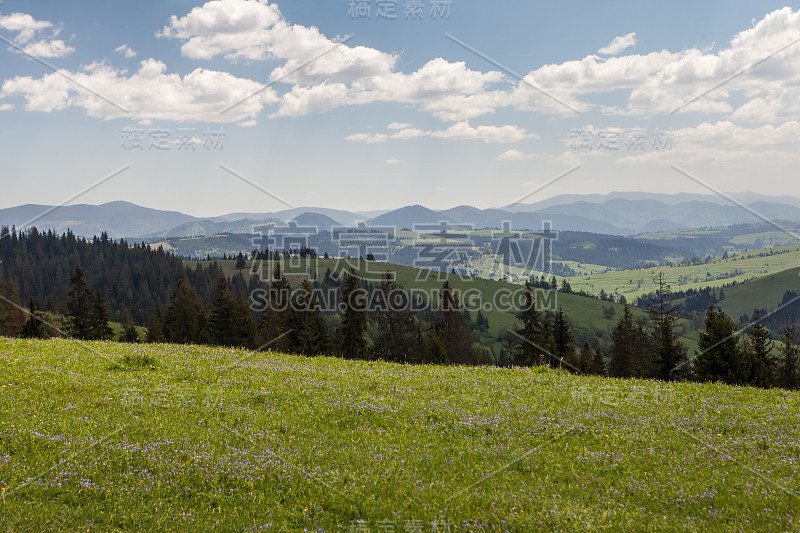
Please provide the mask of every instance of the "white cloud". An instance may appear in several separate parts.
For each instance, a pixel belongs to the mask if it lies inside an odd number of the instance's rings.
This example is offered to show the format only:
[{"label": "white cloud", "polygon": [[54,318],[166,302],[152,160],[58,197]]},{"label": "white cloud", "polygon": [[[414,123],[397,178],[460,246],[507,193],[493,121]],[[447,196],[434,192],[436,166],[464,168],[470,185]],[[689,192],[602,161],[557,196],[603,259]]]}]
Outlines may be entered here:
[{"label": "white cloud", "polygon": [[[138,72],[126,77],[124,71],[115,69],[103,63],[93,63],[81,71],[64,73],[77,82],[121,107],[130,111],[130,115],[99,97],[85,91],[56,73],[48,74],[38,79],[27,76],[19,76],[5,81],[0,90],[0,98],[20,94],[27,100],[25,110],[47,112],[64,109],[73,106],[82,108],[91,116],[107,119],[125,117],[141,120],[194,120],[210,122],[236,122],[254,117],[268,104],[277,102],[277,95],[270,89],[265,90],[262,84],[226,73],[199,68],[184,76],[166,73],[166,65],[152,58],[141,62]],[[223,114],[226,108],[242,102]]]},{"label": "white cloud", "polygon": [[504,152],[498,157],[498,161],[516,161],[530,159],[538,156],[535,154],[525,153],[518,150],[511,149]]},{"label": "white cloud", "polygon": [[387,129],[394,130],[400,130],[409,128],[413,127],[413,124],[408,123],[404,123],[394,122],[387,126]]},{"label": "white cloud", "polygon": [[393,165],[401,163],[403,161],[396,159],[387,159],[386,162],[388,164]]},{"label": "white cloud", "polygon": [[131,49],[127,44],[123,44],[115,49],[115,52],[122,54],[124,57],[129,59],[137,56],[137,52]]},{"label": "white cloud", "polygon": [[539,138],[534,134],[529,133],[524,129],[514,125],[494,126],[484,126],[472,127],[467,120],[453,125],[445,130],[432,132],[431,136],[437,138],[465,140],[470,139],[478,139],[488,143],[511,143],[531,138]]},{"label": "white cloud", "polygon": [[4,104],[0,104],[0,111],[7,111],[15,109],[15,108],[14,104],[6,103]]},{"label": "white cloud", "polygon": [[800,160],[800,155],[796,148],[800,140],[800,121],[790,121],[778,126],[766,125],[756,128],[748,128],[736,125],[728,121],[722,121],[715,123],[703,123],[698,126],[676,130],[673,134],[672,150],[652,150],[644,154],[628,155],[615,161],[617,165],[661,164],[668,165],[672,163],[685,164],[713,165],[730,170],[760,172],[759,168],[775,168],[775,165],[786,165],[793,161],[796,165]]},{"label": "white cloud", "polygon": [[467,120],[453,125],[445,129],[433,131],[424,131],[413,127],[400,130],[390,135],[382,133],[369,134],[359,133],[348,136],[346,140],[357,142],[363,142],[371,144],[385,142],[391,139],[402,140],[425,137],[454,140],[482,140],[488,143],[512,143],[527,139],[534,139],[539,137],[516,125],[490,126],[472,127]]},{"label": "white cloud", "polygon": [[608,45],[598,50],[598,54],[609,55],[616,55],[628,48],[636,44],[636,33],[633,32],[626,35],[617,37]]},{"label": "white cloud", "polygon": [[[45,58],[54,58],[63,57],[74,52],[74,48],[65,44],[63,40],[55,39],[60,32],[60,28],[55,28],[51,22],[37,20],[27,13],[13,13],[5,16],[0,16],[0,28],[18,33],[13,40],[24,52],[33,56]],[[42,38],[41,34],[50,29],[49,36]]]},{"label": "white cloud", "polygon": [[388,140],[388,136],[384,134],[371,134],[357,133],[346,137],[346,140],[356,142],[362,142],[370,144],[380,143]]},{"label": "white cloud", "polygon": [[276,4],[261,0],[213,0],[195,8],[183,17],[171,16],[170,24],[156,35],[182,41],[182,55],[195,59],[210,59],[221,55],[230,60],[281,60],[286,61],[271,72],[269,80],[293,85],[290,91],[284,95],[275,116],[297,116],[324,112],[342,106],[363,105],[379,101],[406,103],[419,105],[446,120],[464,119],[475,115],[466,107],[461,115],[453,106],[439,113],[434,102],[443,98],[481,93],[488,85],[503,80],[499,72],[483,73],[467,69],[464,62],[451,63],[441,58],[432,59],[417,71],[407,74],[395,71],[398,56],[363,46],[350,46],[324,36],[316,27],[305,27],[287,22]]}]

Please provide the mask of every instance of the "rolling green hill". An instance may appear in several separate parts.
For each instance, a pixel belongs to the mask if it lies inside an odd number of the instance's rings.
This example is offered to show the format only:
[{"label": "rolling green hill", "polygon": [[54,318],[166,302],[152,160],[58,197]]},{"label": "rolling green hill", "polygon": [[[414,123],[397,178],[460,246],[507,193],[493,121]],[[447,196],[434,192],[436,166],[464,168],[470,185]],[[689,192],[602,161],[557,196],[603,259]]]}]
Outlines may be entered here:
[{"label": "rolling green hill", "polygon": [[720,307],[730,316],[737,320],[742,314],[751,315],[754,309],[765,309],[769,312],[778,307],[784,294],[787,290],[800,291],[800,268],[794,268],[764,276],[750,282],[725,289],[725,300],[719,303]]},{"label": "rolling green hill", "polygon": [[799,395],[795,392],[685,383],[675,384],[576,376],[553,370],[412,366],[266,354],[202,347],[0,339],[0,531],[381,531],[380,524],[402,531],[582,531],[794,531],[800,528],[800,479],[797,475]]},{"label": "rolling green hill", "polygon": [[760,250],[738,253],[727,258],[715,257],[711,263],[691,266],[658,267],[610,271],[595,274],[568,278],[573,289],[597,294],[604,289],[607,293],[624,294],[630,302],[637,297],[652,292],[655,288],[653,279],[658,272],[663,272],[674,291],[715,287],[734,282],[740,283],[795,267],[800,264],[800,246],[773,248],[774,256],[762,256],[771,250]]},{"label": "rolling green hill", "polygon": [[[377,262],[334,259],[317,259],[316,266],[310,273],[313,280],[315,270],[317,279],[322,279],[328,269],[336,273],[351,265],[363,276],[377,281],[388,268],[395,273],[396,279],[408,289],[420,290],[427,294],[435,294],[445,279],[449,280],[452,287],[466,294],[480,295],[475,301],[486,303],[502,302],[503,295],[520,294],[524,288],[520,285],[479,278],[463,278],[453,274],[441,275],[420,269]],[[574,327],[598,330],[598,336],[603,332],[609,332],[623,312],[623,305],[570,294],[554,294],[546,291],[538,293],[542,298],[541,303],[563,307]],[[518,327],[515,314],[518,307],[511,311],[499,310],[496,306],[489,310],[482,310],[489,320],[492,337],[496,337],[509,328]],[[294,286],[309,275],[307,261],[301,260],[292,268],[285,269]],[[698,334],[687,321],[680,321],[684,334],[681,340],[691,353],[696,346]],[[227,276],[239,272],[235,267],[235,261],[218,261]],[[500,342],[493,338],[482,341],[487,346],[493,347],[499,354]],[[254,261],[248,261],[246,268],[240,271],[247,276],[253,267]],[[609,307],[615,310],[612,318],[606,318],[603,311]],[[272,262],[264,261],[263,268],[266,273],[273,268]],[[638,317],[646,315],[641,309],[633,308],[634,315]],[[204,265],[208,262],[189,262],[188,266]]]}]

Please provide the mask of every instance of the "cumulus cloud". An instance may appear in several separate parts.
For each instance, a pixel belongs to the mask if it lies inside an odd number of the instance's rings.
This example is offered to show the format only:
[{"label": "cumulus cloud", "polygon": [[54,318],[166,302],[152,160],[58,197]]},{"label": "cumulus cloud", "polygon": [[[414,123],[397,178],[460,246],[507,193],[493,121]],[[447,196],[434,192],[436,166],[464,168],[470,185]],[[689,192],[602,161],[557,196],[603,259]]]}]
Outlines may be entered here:
[{"label": "cumulus cloud", "polygon": [[598,54],[609,55],[616,55],[628,48],[636,44],[636,33],[633,32],[626,35],[617,37],[608,45],[598,50]]},{"label": "cumulus cloud", "polygon": [[298,116],[323,112],[342,106],[367,104],[380,101],[417,104],[446,120],[470,118],[469,112],[459,115],[453,105],[439,112],[435,105],[436,100],[457,96],[467,96],[481,93],[491,84],[503,80],[503,76],[496,72],[484,73],[467,69],[464,62],[451,63],[441,58],[432,59],[416,71],[408,74],[396,71],[397,56],[364,46],[351,46],[325,36],[315,27],[307,27],[287,22],[276,4],[261,0],[211,0],[182,17],[173,16],[170,21],[157,35],[164,38],[180,40],[182,54],[192,59],[209,59],[222,56],[230,60],[281,60],[285,62],[271,72],[270,81],[291,84],[292,88],[282,97],[276,116]]},{"label": "cumulus cloud", "polygon": [[[59,34],[61,30],[48,21],[37,20],[27,13],[13,13],[5,16],[0,16],[0,28],[15,32],[14,43],[19,46],[21,50],[28,54],[38,57],[47,58],[63,57],[74,52],[74,48],[65,44],[63,40],[55,39]],[[47,31],[48,35],[43,36]]]},{"label": "cumulus cloud", "polygon": [[[516,125],[490,126],[471,126],[467,120],[453,125],[445,129],[430,131],[425,131],[412,127],[406,127],[391,134],[379,133],[359,133],[348,136],[346,140],[357,142],[363,142],[371,144],[385,142],[391,139],[401,140],[425,137],[454,140],[482,140],[488,143],[512,143],[527,139],[534,139],[539,137]],[[402,126],[412,126],[407,123]]]},{"label": "cumulus cloud", "polygon": [[137,56],[137,52],[131,49],[127,44],[123,44],[115,49],[115,52],[122,54],[124,57],[129,59]]},{"label": "cumulus cloud", "polygon": [[716,165],[728,168],[736,168],[742,165],[751,166],[754,160],[766,165],[772,159],[776,161],[791,159],[797,161],[800,157],[796,149],[800,139],[800,121],[789,121],[777,126],[769,125],[753,128],[749,128],[737,125],[729,121],[721,121],[714,123],[703,123],[693,127],[679,129],[673,132],[672,150],[651,151],[646,153],[626,156],[617,160],[616,164],[627,165],[658,162],[667,164],[677,161],[692,163],[708,163],[713,161]]},{"label": "cumulus cloud", "polygon": [[[103,63],[94,63],[77,72],[62,71],[66,76],[53,73],[38,79],[28,76],[19,76],[5,81],[0,89],[0,98],[15,95],[22,95],[26,100],[25,110],[47,112],[74,106],[83,108],[88,115],[107,119],[130,116],[123,109],[128,110],[133,118],[141,120],[194,120],[210,122],[232,122],[251,118],[258,114],[266,104],[277,102],[277,95],[270,89],[264,90],[264,85],[250,80],[238,78],[228,73],[208,70],[199,68],[184,76],[167,73],[165,64],[152,58],[141,62],[139,70],[130,76]],[[95,94],[82,90],[76,83],[86,87],[91,87]],[[226,108],[241,103],[223,114]]]},{"label": "cumulus cloud", "polygon": [[536,154],[527,153],[512,149],[504,152],[498,157],[498,161],[517,161],[529,159],[536,157]]}]

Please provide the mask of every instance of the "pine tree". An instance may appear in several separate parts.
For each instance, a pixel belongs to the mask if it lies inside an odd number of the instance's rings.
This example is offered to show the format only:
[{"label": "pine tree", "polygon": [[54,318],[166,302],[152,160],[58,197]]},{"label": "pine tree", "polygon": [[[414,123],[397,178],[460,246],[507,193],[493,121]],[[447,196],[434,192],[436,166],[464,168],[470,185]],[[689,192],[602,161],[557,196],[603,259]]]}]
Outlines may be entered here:
[{"label": "pine tree", "polygon": [[473,339],[470,330],[465,321],[458,295],[453,292],[448,281],[445,281],[441,289],[439,297],[440,304],[439,317],[435,325],[437,335],[441,340],[451,364],[469,365],[475,363],[475,354],[473,348]]},{"label": "pine tree", "polygon": [[750,371],[745,382],[763,388],[771,387],[774,383],[775,370],[775,362],[773,358],[772,351],[774,347],[774,343],[770,338],[770,332],[761,321],[760,317],[760,313],[756,310],[753,323],[748,330],[748,337],[746,347],[746,354],[749,361],[748,367]]},{"label": "pine tree", "polygon": [[655,295],[647,299],[647,307],[653,326],[652,336],[656,362],[656,378],[667,381],[676,379],[675,370],[686,363],[686,350],[680,342],[676,332],[677,320],[681,310],[679,306],[674,305],[670,286],[666,282],[663,272],[659,272],[655,280],[657,287]]},{"label": "pine tree", "polygon": [[106,302],[100,289],[97,289],[94,295],[92,308],[92,312],[90,318],[91,338],[97,340],[106,340],[111,339],[113,332],[109,325],[109,314]]},{"label": "pine tree", "polygon": [[318,302],[313,296],[312,287],[308,280],[303,280],[300,285],[297,299],[294,329],[297,333],[297,352],[304,355],[318,355],[325,354],[329,348],[327,327]]},{"label": "pine tree", "polygon": [[207,319],[199,298],[196,292],[181,279],[177,283],[171,294],[170,301],[164,316],[164,328],[165,340],[170,343],[187,344],[204,344],[208,339],[206,331]]},{"label": "pine tree", "polygon": [[160,303],[157,303],[155,312],[151,316],[148,322],[147,333],[146,339],[148,343],[161,343],[165,342],[164,320]]},{"label": "pine tree", "polygon": [[36,301],[32,295],[29,300],[29,310],[28,319],[21,332],[20,336],[24,338],[45,338],[44,330],[39,311],[38,312]]},{"label": "pine tree", "polygon": [[120,336],[121,342],[132,343],[139,343],[139,334],[129,311],[126,308],[123,313],[123,330]]},{"label": "pine tree", "polygon": [[592,348],[590,343],[586,341],[580,351],[577,368],[581,374],[591,374],[593,369],[594,350]]},{"label": "pine tree", "polygon": [[209,321],[208,321],[210,341],[212,344],[231,347],[238,346],[238,342],[237,336],[234,330],[233,319],[234,298],[228,289],[228,284],[224,277],[218,279],[214,296],[209,305]]},{"label": "pine tree", "polygon": [[745,367],[739,340],[735,335],[735,330],[733,322],[720,308],[715,308],[712,304],[707,312],[705,322],[705,331],[700,332],[698,347],[701,351],[695,358],[694,363],[697,380],[703,381],[720,382],[730,384],[740,384],[744,382],[747,371]]},{"label": "pine tree", "polygon": [[638,353],[640,349],[640,335],[637,331],[637,326],[634,322],[633,314],[629,306],[625,306],[623,315],[618,321],[612,332],[612,344],[610,350],[610,356],[608,364],[608,375],[612,377],[623,378],[632,377],[635,375],[634,368],[637,362],[641,361],[641,354]]},{"label": "pine tree", "polygon": [[0,284],[0,336],[13,337],[18,336],[25,326],[26,320],[26,314],[22,308],[18,289],[15,283],[10,279]]},{"label": "pine tree", "polygon": [[591,373],[598,375],[606,375],[606,364],[604,354],[601,345],[598,343],[593,356],[592,361]]},{"label": "pine tree", "polygon": [[792,322],[788,314],[781,328],[781,341],[783,344],[778,372],[778,383],[783,388],[792,390],[797,389],[800,384],[800,355],[798,351],[798,329],[796,324]]},{"label": "pine tree", "polygon": [[553,316],[553,327],[552,332],[554,348],[553,355],[564,361],[568,362],[574,366],[577,361],[575,361],[575,346],[568,320],[566,315],[560,306]]},{"label": "pine tree", "polygon": [[373,313],[375,334],[372,349],[374,358],[386,361],[401,363],[418,363],[424,360],[425,345],[420,322],[410,309],[410,297],[390,272],[386,272],[375,292],[375,308]]},{"label": "pine tree", "polygon": [[341,291],[341,303],[343,307],[342,320],[337,332],[337,336],[339,353],[345,358],[356,359],[366,359],[368,355],[368,348],[366,339],[367,321],[366,295],[363,289],[359,287],[359,278],[354,269],[350,268],[343,276]]},{"label": "pine tree", "polygon": [[78,265],[70,281],[72,288],[69,293],[67,306],[69,317],[69,327],[70,333],[73,337],[86,340],[91,339],[93,335],[92,324],[92,306],[91,297],[87,287],[84,270]]},{"label": "pine tree", "polygon": [[291,307],[291,295],[292,291],[291,284],[282,272],[280,261],[277,261],[273,271],[269,286],[267,307],[261,314],[256,340],[257,350],[267,350],[281,352],[289,352],[293,350],[296,344],[296,332],[292,330],[291,324],[295,322],[293,309]]},{"label": "pine tree", "polygon": [[525,300],[523,308],[517,315],[517,319],[523,325],[515,331],[523,340],[510,355],[513,359],[514,365],[520,366],[545,365],[547,356],[544,346],[544,328],[541,314],[536,308],[533,292],[530,283],[526,283],[524,296]]}]

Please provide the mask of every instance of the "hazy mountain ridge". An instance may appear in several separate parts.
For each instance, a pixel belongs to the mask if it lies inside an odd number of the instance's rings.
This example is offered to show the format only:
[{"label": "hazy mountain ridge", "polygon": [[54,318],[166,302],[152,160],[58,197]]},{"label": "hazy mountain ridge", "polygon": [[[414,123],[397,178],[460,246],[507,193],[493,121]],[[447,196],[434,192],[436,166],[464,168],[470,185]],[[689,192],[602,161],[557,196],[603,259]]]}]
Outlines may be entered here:
[{"label": "hazy mountain ridge", "polygon": [[800,221],[800,199],[788,196],[766,196],[748,192],[730,195],[737,202],[746,203],[746,209],[720,196],[685,193],[671,195],[634,192],[613,192],[606,195],[560,195],[534,204],[521,204],[505,209],[494,208],[482,209],[464,205],[438,211],[416,204],[389,211],[354,212],[327,208],[303,207],[264,213],[234,213],[213,217],[196,217],[173,211],[165,211],[143,207],[127,202],[113,202],[96,206],[83,204],[60,207],[29,204],[0,210],[0,225],[34,225],[41,230],[54,229],[60,233],[70,229],[77,235],[91,237],[104,231],[114,238],[191,237],[229,233],[245,234],[253,232],[253,226],[274,223],[297,221],[300,226],[317,226],[321,232],[337,225],[352,226],[365,221],[369,225],[413,229],[414,225],[434,225],[441,222],[470,225],[477,229],[501,227],[506,220],[516,229],[541,230],[543,222],[550,221],[554,230],[586,232],[628,236],[643,233],[703,227],[751,223],[767,220]]}]

